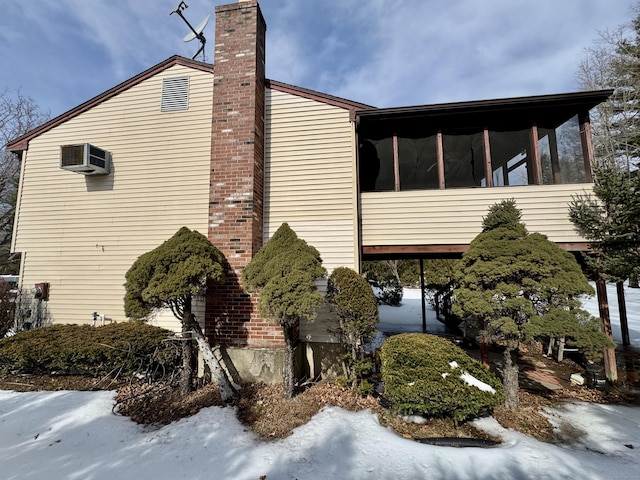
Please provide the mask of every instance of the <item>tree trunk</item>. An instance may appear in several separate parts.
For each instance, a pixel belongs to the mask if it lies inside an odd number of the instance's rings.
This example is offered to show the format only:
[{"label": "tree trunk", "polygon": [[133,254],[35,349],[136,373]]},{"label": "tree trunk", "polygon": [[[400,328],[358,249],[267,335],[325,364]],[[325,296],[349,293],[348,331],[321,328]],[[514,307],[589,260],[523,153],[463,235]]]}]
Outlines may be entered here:
[{"label": "tree trunk", "polygon": [[193,317],[190,323],[191,330],[204,360],[209,368],[218,387],[222,399],[225,403],[232,399],[239,388],[237,385],[232,385],[220,360],[216,357],[212,348],[204,336],[199,324],[198,324]]},{"label": "tree trunk", "polygon": [[293,336],[294,330],[293,326],[288,324],[283,325],[285,344],[284,353],[283,376],[283,394],[285,398],[292,398],[294,394],[294,385],[295,381],[294,374],[294,341]]},{"label": "tree trunk", "polygon": [[507,408],[514,409],[518,408],[519,404],[519,388],[518,367],[516,355],[517,353],[517,348],[506,346],[504,352],[503,379],[503,383],[505,394],[505,405]]},{"label": "tree trunk", "polygon": [[485,320],[480,318],[479,323],[479,329],[480,329],[478,341],[479,341],[480,357],[481,362],[488,370],[490,367],[490,363],[488,345],[486,336],[485,325]]},{"label": "tree trunk", "polygon": [[193,359],[191,339],[189,335],[189,326],[184,322],[182,322],[182,330],[183,338],[181,346],[182,360],[182,369],[180,374],[179,385],[180,395],[185,396],[191,392],[193,371],[192,364]]},{"label": "tree trunk", "polygon": [[558,350],[557,357],[557,362],[559,363],[563,361],[564,357],[564,351],[566,339],[564,335],[559,338]]}]

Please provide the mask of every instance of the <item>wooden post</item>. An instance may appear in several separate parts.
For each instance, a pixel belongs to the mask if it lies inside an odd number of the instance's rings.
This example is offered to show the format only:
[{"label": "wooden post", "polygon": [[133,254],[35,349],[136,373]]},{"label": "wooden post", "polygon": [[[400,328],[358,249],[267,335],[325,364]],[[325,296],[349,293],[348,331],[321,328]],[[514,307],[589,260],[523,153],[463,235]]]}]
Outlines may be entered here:
[{"label": "wooden post", "polygon": [[399,192],[401,187],[400,182],[399,159],[398,136],[394,133],[392,140],[393,142],[393,149],[394,171],[394,190]]},{"label": "wooden post", "polygon": [[[606,286],[606,282],[600,275],[596,273],[596,288],[600,315],[602,322],[602,328],[604,333],[612,340],[612,331],[610,319]],[[615,349],[611,347],[604,349],[604,355],[605,375],[610,382],[617,382],[618,378],[615,353]]]},{"label": "wooden post", "polygon": [[437,131],[437,146],[436,153],[437,151],[438,174],[438,181],[439,189],[445,189],[445,179],[444,162],[443,139],[443,135],[441,131]]},{"label": "wooden post", "polygon": [[421,302],[422,310],[422,329],[425,334],[427,329],[426,326],[426,317],[425,294],[424,271],[424,263],[421,257],[419,261],[420,271],[421,292],[421,296],[422,304]]},{"label": "wooden post", "polygon": [[491,158],[490,145],[490,137],[488,128],[485,127],[483,131],[483,146],[484,168],[486,183],[487,188],[493,187],[493,179]]},{"label": "wooden post", "polygon": [[616,285],[620,323],[622,335],[622,342],[624,346],[630,345],[630,339],[628,323],[626,305],[625,295],[624,290],[624,286],[623,282],[617,282]]}]

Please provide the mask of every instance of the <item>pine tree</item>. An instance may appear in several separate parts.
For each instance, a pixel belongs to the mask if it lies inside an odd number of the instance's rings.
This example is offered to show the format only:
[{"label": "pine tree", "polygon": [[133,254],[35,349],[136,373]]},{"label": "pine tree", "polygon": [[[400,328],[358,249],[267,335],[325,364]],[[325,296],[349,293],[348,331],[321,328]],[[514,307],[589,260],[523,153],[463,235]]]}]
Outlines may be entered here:
[{"label": "pine tree", "polygon": [[[492,206],[483,222],[483,230],[471,243],[461,260],[456,280],[455,299],[452,310],[459,316],[478,323],[482,336],[490,343],[501,346],[504,350],[503,381],[505,389],[505,403],[508,408],[518,407],[518,374],[517,357],[520,345],[528,336],[559,335],[585,340],[589,337],[580,333],[583,328],[591,328],[591,323],[584,321],[585,312],[581,308],[577,296],[594,293],[574,257],[561,249],[540,233],[529,233],[520,221],[520,213],[512,199]],[[600,333],[598,342],[607,342]],[[552,321],[562,316],[563,323]],[[550,323],[556,329],[546,328]]]},{"label": "pine tree", "polygon": [[[125,274],[125,314],[133,320],[144,320],[160,309],[169,308],[177,319],[181,321],[183,333],[186,337],[193,335],[218,384],[222,398],[226,401],[232,397],[235,392],[221,365],[212,352],[210,347],[192,313],[192,299],[194,295],[202,294],[208,284],[218,284],[224,282],[223,255],[205,236],[186,227],[182,227],[169,239],[156,248],[140,256]],[[184,395],[191,390],[192,365],[191,344],[185,340],[182,351],[183,369],[180,382],[181,391]]]},{"label": "pine tree", "polygon": [[326,275],[319,252],[297,236],[285,222],[258,252],[242,272],[242,282],[247,291],[260,293],[258,304],[261,315],[283,327],[285,341],[283,379],[283,389],[285,397],[292,398],[294,391],[294,348],[299,321],[303,318],[313,320],[324,301],[314,282]]},{"label": "pine tree", "polygon": [[594,196],[584,195],[574,197],[569,207],[569,216],[577,231],[590,242],[590,246],[597,254],[593,257],[587,257],[587,261],[593,270],[604,275],[610,280],[617,282],[624,281],[630,278],[637,278],[640,273],[640,178],[639,172],[626,173],[614,167],[598,167],[595,171]]}]

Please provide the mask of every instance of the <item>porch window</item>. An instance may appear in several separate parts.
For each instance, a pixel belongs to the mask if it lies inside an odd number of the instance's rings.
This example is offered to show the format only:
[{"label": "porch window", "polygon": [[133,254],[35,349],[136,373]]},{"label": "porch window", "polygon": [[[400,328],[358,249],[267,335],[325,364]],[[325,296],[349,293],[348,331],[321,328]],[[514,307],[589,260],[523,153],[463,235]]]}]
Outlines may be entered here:
[{"label": "porch window", "polygon": [[583,183],[587,181],[579,121],[576,115],[556,128],[538,128],[539,138],[539,146],[543,185],[560,184]]},{"label": "porch window", "polygon": [[481,132],[468,134],[447,134],[446,131],[443,135],[443,152],[444,166],[445,188],[468,187],[479,187],[485,185],[484,164],[484,152],[483,136]]},{"label": "porch window", "polygon": [[407,137],[397,137],[399,173],[399,184],[400,190],[424,189],[437,189],[439,184],[438,180],[437,135],[429,135],[429,136],[413,138]]},{"label": "porch window", "polygon": [[533,162],[533,156],[530,147],[530,130],[526,130],[510,131],[506,132],[500,131],[489,131],[490,145],[490,152],[492,172],[493,186],[527,185],[533,183],[531,174]]}]

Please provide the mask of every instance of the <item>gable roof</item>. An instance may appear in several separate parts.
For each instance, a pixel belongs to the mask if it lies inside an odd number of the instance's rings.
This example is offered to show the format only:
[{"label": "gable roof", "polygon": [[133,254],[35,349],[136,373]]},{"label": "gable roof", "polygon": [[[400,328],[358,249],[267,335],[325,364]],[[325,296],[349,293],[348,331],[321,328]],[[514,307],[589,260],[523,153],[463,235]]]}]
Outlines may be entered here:
[{"label": "gable roof", "polygon": [[358,110],[369,110],[376,111],[376,107],[335,96],[312,90],[272,80],[267,79],[265,83],[266,87],[275,90],[295,95],[324,103],[346,109],[354,112]]},{"label": "gable roof", "polygon": [[131,78],[98,95],[70,110],[50,120],[30,131],[14,139],[7,143],[6,149],[14,153],[21,153],[28,148],[28,144],[30,140],[73,118],[90,109],[153,76],[167,69],[177,65],[184,66],[207,72],[213,72],[213,65],[208,63],[201,62],[193,60],[177,55],[175,55]]}]

